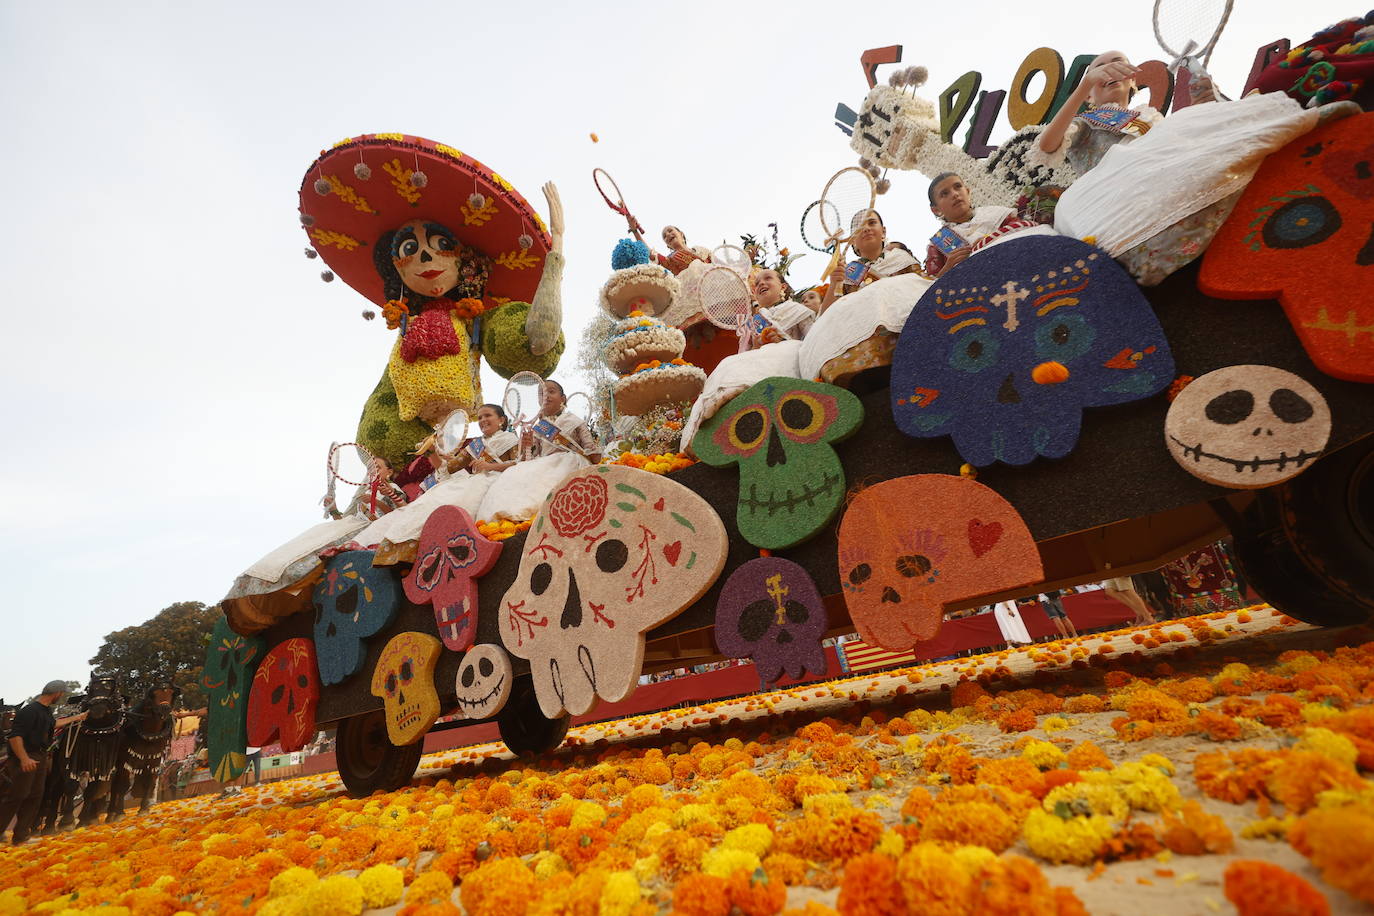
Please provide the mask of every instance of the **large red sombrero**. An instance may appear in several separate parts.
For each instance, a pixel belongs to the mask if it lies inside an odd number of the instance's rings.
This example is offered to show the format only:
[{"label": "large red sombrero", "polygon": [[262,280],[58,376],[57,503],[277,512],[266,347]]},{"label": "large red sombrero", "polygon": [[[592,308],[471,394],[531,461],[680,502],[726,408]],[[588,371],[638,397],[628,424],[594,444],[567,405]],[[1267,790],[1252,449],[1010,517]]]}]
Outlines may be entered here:
[{"label": "large red sombrero", "polygon": [[413,219],[427,219],[448,226],[463,244],[480,250],[492,259],[485,298],[498,304],[507,300],[530,301],[536,290],[551,243],[539,214],[507,181],[480,162],[454,148],[419,137],[392,133],[363,135],[340,142],[320,155],[305,174],[299,193],[301,220],[313,246],[339,278],[377,304],[385,302],[382,280],[373,263],[373,247],[380,236]]}]

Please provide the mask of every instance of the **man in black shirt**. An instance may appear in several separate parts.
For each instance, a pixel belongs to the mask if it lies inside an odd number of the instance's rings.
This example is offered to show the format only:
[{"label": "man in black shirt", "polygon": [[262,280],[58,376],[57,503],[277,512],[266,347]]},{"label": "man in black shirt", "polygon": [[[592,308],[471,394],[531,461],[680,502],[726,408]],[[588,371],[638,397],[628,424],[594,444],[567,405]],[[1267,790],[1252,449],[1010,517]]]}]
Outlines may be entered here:
[{"label": "man in black shirt", "polygon": [[63,681],[55,680],[45,685],[42,693],[18,711],[7,736],[10,753],[5,765],[10,779],[10,792],[0,804],[0,833],[17,814],[11,843],[18,846],[28,840],[41,800],[48,764],[48,751],[56,727],[85,720],[86,712],[54,721],[50,707],[64,696],[68,689]]}]

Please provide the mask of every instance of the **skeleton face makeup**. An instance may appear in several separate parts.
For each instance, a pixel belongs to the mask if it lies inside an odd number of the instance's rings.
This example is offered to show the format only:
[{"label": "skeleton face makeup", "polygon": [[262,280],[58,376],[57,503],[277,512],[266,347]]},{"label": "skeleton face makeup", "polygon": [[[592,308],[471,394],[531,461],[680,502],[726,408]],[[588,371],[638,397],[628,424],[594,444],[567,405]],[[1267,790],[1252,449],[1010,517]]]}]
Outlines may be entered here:
[{"label": "skeleton face makeup", "polygon": [[428,297],[441,297],[456,285],[459,279],[459,245],[450,229],[440,224],[421,220],[413,220],[396,229],[392,244],[392,262],[406,287],[412,291]]},{"label": "skeleton face makeup", "polygon": [[1165,420],[1165,440],[1172,455],[1185,470],[1204,481],[1232,488],[1260,488],[1287,480],[1309,467],[1324,450],[1332,427],[1329,409],[1322,395],[1303,378],[1274,366],[1244,365],[1214,370],[1189,383],[1171,405]]}]

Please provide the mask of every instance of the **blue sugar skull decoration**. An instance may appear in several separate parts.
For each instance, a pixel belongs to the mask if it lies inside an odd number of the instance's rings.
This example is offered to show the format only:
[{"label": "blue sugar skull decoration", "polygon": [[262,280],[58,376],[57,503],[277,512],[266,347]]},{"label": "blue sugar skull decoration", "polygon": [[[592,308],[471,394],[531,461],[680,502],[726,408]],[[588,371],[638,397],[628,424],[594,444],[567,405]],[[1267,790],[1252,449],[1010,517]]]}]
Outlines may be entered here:
[{"label": "blue sugar skull decoration", "polygon": [[1167,388],[1175,374],[1166,339],[1150,305],[1129,275],[1105,253],[1074,238],[1030,235],[989,247],[950,271],[924,294],[905,324],[894,354],[891,391],[894,420],[902,431],[918,439],[949,435],[963,459],[973,465],[1025,465],[1038,456],[1058,458],[1070,453],[1078,440],[1083,408],[1114,405],[1146,398]]},{"label": "blue sugar skull decoration", "polygon": [[354,550],[339,553],[327,561],[322,579],[315,587],[313,597],[315,612],[314,636],[320,680],[323,685],[336,684],[360,670],[366,657],[366,640],[386,627],[393,619],[399,607],[400,591],[395,570],[389,567],[373,567],[373,551]]}]

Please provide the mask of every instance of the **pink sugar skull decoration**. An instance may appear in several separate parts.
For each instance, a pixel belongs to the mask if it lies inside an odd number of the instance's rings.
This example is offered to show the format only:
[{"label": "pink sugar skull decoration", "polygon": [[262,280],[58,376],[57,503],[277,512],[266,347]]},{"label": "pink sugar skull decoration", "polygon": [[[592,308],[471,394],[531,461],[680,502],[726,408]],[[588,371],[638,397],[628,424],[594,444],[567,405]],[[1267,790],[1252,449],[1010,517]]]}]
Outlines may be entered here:
[{"label": "pink sugar skull decoration", "polygon": [[278,738],[284,751],[290,752],[300,750],[315,736],[315,715],[320,693],[315,649],[312,641],[302,638],[291,638],[280,643],[268,652],[259,665],[254,677],[248,703],[247,740],[253,746],[266,746]]},{"label": "pink sugar skull decoration", "polygon": [[722,522],[705,499],[666,477],[621,466],[605,465],[582,470],[564,479],[545,500],[524,542],[519,574],[500,602],[502,642],[511,654],[529,661],[540,706],[547,717],[588,712],[599,698],[616,701],[631,694],[641,670],[645,632],[689,606],[713,583],[724,563],[727,539]]},{"label": "pink sugar skull decoration", "polygon": [[502,544],[482,537],[467,510],[450,505],[438,508],[427,519],[420,534],[415,563],[403,580],[404,593],[416,604],[432,603],[440,637],[447,650],[462,652],[473,645],[476,629],[478,590],[477,579],[488,572],[500,556]]},{"label": "pink sugar skull decoration", "polygon": [[862,490],[850,503],[839,527],[839,575],[851,616],[865,642],[900,651],[932,638],[940,631],[946,604],[1042,580],[1043,570],[1034,539],[1014,507],[990,488],[966,477],[925,474],[891,479]]}]

